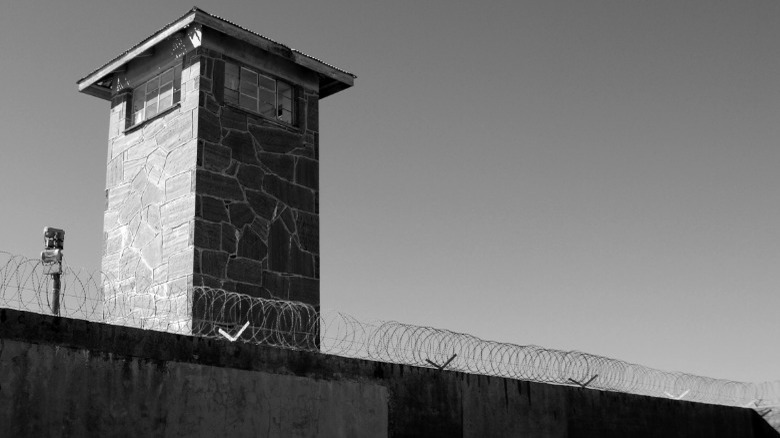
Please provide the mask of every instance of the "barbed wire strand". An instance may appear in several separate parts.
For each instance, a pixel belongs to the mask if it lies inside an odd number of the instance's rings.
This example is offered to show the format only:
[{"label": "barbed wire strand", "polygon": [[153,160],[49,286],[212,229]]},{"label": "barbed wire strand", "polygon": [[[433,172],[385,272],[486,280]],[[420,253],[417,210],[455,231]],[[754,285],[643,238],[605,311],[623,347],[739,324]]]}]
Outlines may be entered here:
[{"label": "barbed wire strand", "polygon": [[[532,345],[521,345],[484,340],[469,334],[393,321],[363,322],[350,315],[338,312],[321,313],[313,306],[298,302],[261,298],[208,287],[138,284],[133,280],[118,282],[103,274],[97,274],[63,265],[60,316],[216,339],[225,339],[219,331],[235,332],[248,321],[249,325],[238,339],[243,342],[300,350],[315,351],[339,356],[423,367],[445,364],[448,370],[562,385],[577,385],[588,388],[725,405],[770,409],[780,407],[780,381],[748,383],[659,370],[607,357],[576,351],[563,351]],[[40,261],[0,251],[0,307],[45,314],[51,313],[51,281]]]}]

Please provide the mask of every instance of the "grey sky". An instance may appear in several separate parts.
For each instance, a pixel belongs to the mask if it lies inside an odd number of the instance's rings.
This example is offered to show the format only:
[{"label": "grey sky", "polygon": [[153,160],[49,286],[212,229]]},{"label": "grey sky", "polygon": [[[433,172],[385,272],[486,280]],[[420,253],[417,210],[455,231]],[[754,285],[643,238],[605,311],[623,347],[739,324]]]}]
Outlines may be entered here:
[{"label": "grey sky", "polygon": [[[780,2],[699,1],[359,1],[203,2],[197,6],[358,75],[355,87],[321,101],[322,304],[364,318],[390,319],[468,332],[484,338],[601,354],[660,368],[749,381],[779,380],[777,344],[780,272],[780,86]],[[58,2],[0,0],[0,132],[4,133],[0,166],[0,250],[37,256],[44,225],[66,228],[66,257],[72,265],[99,268],[109,103],[76,92],[78,79],[190,9],[192,3],[106,0]]]}]

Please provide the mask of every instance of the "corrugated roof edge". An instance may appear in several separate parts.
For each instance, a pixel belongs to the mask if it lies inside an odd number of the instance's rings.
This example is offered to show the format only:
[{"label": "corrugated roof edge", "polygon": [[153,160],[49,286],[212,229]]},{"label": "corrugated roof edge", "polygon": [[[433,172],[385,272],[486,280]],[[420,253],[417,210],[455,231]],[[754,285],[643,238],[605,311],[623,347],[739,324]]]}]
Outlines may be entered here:
[{"label": "corrugated roof edge", "polygon": [[356,75],[334,66],[314,57],[292,48],[246,28],[223,18],[210,13],[194,5],[192,9],[180,17],[161,28],[148,37],[135,44],[120,54],[94,70],[77,81],[78,84],[85,80],[110,64],[123,57],[136,48],[155,37],[159,33],[163,32],[185,18],[189,15],[194,13],[199,12],[219,20],[264,39],[270,42],[284,47],[294,52],[311,59],[345,74],[352,76],[353,78],[357,78]]}]

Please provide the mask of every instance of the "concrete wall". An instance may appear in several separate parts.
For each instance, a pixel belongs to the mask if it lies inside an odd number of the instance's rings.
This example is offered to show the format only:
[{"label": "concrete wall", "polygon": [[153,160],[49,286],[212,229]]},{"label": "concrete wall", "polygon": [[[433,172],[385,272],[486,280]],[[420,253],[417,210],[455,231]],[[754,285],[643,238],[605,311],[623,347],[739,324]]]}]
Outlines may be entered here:
[{"label": "concrete wall", "polygon": [[613,393],[351,359],[315,353],[278,349],[113,326],[0,309],[0,436],[126,436],[401,437],[707,437],[780,437],[754,410]]}]

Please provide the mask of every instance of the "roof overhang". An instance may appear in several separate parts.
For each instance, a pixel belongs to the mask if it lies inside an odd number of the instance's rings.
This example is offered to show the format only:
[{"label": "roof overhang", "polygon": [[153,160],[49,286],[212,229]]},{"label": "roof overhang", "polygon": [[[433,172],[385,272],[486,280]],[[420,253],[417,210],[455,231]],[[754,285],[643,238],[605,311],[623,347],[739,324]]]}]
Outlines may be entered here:
[{"label": "roof overhang", "polygon": [[267,38],[219,17],[210,14],[198,8],[194,8],[188,13],[164,27],[149,37],[83,78],[77,82],[79,91],[91,95],[107,100],[111,98],[110,80],[113,73],[122,70],[127,63],[136,58],[141,56],[160,42],[193,24],[198,24],[215,30],[284,58],[317,73],[319,77],[319,95],[320,99],[352,86],[356,76],[303,53]]}]

